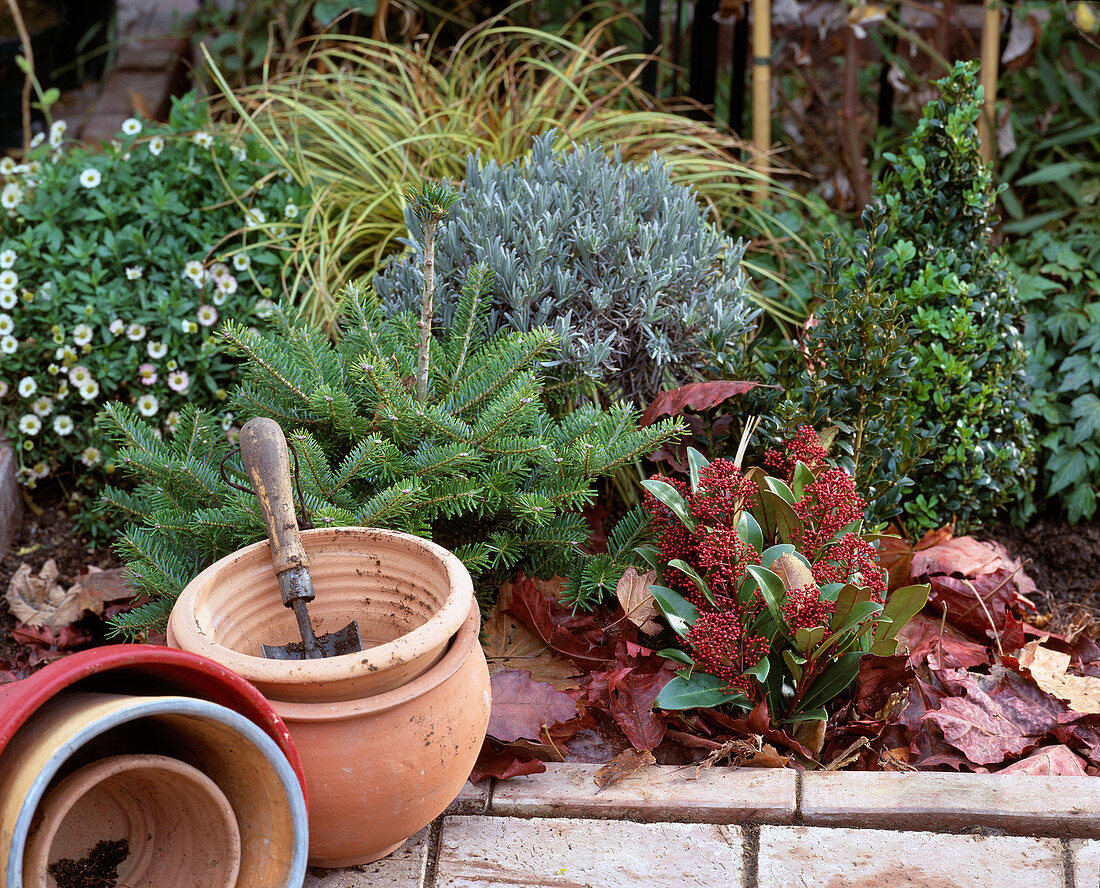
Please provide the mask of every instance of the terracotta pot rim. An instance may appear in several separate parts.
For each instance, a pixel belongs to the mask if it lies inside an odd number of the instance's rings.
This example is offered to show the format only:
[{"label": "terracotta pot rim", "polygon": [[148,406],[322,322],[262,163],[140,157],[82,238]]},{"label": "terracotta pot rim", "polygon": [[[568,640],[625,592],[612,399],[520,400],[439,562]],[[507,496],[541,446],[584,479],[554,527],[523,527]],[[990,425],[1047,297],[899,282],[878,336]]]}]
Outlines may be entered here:
[{"label": "terracotta pot rim", "polygon": [[[109,673],[162,677],[169,674],[175,682],[189,685],[187,690],[175,690],[172,695],[184,695],[193,689],[195,699],[203,700],[203,680],[211,678],[232,702],[220,703],[254,723],[277,744],[297,776],[302,792],[307,790],[301,761],[287,728],[266,698],[249,682],[213,659],[184,650],[148,644],[114,644],[70,654],[18,681],[0,685],[0,756],[10,740],[35,711],[56,694],[89,677]],[[108,693],[126,693],[111,688]]]},{"label": "terracotta pot rim", "polygon": [[295,702],[271,700],[285,722],[334,722],[392,710],[426,694],[453,676],[461,667],[475,647],[479,647],[480,611],[476,601],[471,606],[463,623],[457,632],[443,657],[427,671],[406,684],[382,693],[358,699],[336,702]]},{"label": "terracotta pot rim", "polygon": [[[107,730],[137,719],[154,715],[192,715],[218,721],[241,734],[259,748],[270,763],[284,789],[293,823],[305,825],[308,819],[303,795],[296,773],[280,748],[266,732],[244,716],[224,706],[198,698],[181,696],[131,697],[124,695],[99,695],[119,697],[119,706],[100,718],[82,726],[58,745],[38,772],[20,807],[13,826],[5,869],[5,885],[15,888],[22,885],[22,870],[26,841],[34,815],[50,783],[65,762],[82,746]],[[305,878],[308,844],[298,841],[292,859],[290,884],[299,885]]]},{"label": "terracotta pot rim", "polygon": [[[270,549],[269,541],[261,540],[227,555],[207,567],[187,584],[175,603],[169,624],[172,643],[212,659],[262,688],[269,699],[277,697],[278,686],[313,685],[355,681],[355,676],[369,676],[422,656],[446,643],[465,622],[470,604],[474,599],[472,579],[460,559],[450,551],[427,539],[395,530],[352,526],[316,528],[302,532],[303,542],[309,552],[311,541],[348,536],[364,539],[391,540],[419,550],[444,570],[449,593],[444,602],[428,621],[394,640],[360,652],[310,660],[274,660],[242,652],[215,642],[195,620],[195,599],[214,584],[216,577]],[[270,607],[283,608],[277,591],[273,589]]]}]

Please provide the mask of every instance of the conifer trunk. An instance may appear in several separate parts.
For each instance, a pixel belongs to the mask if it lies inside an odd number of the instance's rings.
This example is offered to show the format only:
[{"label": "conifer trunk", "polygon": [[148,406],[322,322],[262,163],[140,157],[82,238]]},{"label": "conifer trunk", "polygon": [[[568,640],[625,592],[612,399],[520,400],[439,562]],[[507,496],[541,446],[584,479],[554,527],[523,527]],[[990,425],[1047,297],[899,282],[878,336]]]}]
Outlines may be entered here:
[{"label": "conifer trunk", "polygon": [[423,264],[424,280],[424,288],[421,305],[421,315],[418,324],[419,334],[418,361],[416,385],[418,403],[425,404],[427,399],[431,329],[433,316],[434,276],[434,237],[437,221],[427,221],[424,226],[424,260]]}]

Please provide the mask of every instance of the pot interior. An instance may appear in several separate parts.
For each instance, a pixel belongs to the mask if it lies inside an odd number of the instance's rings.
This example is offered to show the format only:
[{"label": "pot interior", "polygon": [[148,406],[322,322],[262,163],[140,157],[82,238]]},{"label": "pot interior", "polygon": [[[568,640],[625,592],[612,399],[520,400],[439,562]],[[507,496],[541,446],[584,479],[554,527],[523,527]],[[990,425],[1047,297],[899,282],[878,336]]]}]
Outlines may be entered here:
[{"label": "pot interior", "polygon": [[[355,619],[366,649],[390,643],[427,624],[437,614],[452,593],[452,576],[444,559],[431,547],[426,548],[406,538],[353,529],[304,532],[303,541],[311,560],[310,568],[316,599],[307,605],[313,627],[318,634],[339,630]],[[210,580],[209,587],[196,601],[195,618],[203,633],[212,643],[247,656],[262,656],[260,644],[281,645],[301,640],[293,612],[283,605],[266,542],[243,550]]]}]

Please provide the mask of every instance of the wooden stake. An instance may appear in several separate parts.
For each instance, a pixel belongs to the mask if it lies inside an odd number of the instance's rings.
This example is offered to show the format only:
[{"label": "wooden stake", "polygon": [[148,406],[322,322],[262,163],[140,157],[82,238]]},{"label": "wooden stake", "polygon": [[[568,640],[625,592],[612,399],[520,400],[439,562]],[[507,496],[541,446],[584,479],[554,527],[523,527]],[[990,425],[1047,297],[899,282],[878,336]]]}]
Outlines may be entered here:
[{"label": "wooden stake", "polygon": [[981,65],[980,78],[984,96],[983,110],[979,123],[980,154],[987,163],[991,163],[995,157],[996,131],[996,112],[995,105],[999,65],[1001,16],[1000,11],[1000,0],[984,0],[984,16],[981,43]]},{"label": "wooden stake", "polygon": [[[759,174],[765,175],[767,168],[767,152],[770,147],[770,72],[771,35],[770,20],[770,0],[753,0],[752,65],[753,111],[752,135],[754,148],[753,166]],[[755,203],[761,203],[767,198],[767,186],[765,180],[756,184]]]}]

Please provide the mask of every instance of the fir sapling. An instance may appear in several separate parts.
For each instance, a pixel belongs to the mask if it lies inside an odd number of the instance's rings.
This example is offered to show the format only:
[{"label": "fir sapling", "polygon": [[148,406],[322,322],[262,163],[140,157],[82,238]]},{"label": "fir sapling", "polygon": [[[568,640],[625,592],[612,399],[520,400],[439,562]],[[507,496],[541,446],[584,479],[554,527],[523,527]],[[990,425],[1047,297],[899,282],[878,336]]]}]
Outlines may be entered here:
[{"label": "fir sapling", "polygon": [[[635,410],[623,403],[604,410],[589,404],[555,420],[543,405],[543,363],[554,359],[558,344],[552,329],[485,333],[492,275],[484,265],[471,267],[453,309],[453,323],[443,335],[431,338],[425,401],[417,399],[420,333],[418,311],[388,317],[364,285],[351,285],[344,294],[345,320],[335,343],[320,330],[277,315],[277,329],[260,332],[227,322],[223,336],[230,351],[241,358],[242,382],[231,395],[234,422],[261,415],[280,421],[298,457],[303,517],[314,526],[380,526],[427,536],[456,552],[473,573],[483,596],[519,568],[537,575],[582,573],[588,529],[579,509],[595,498],[594,481],[648,454],[680,431],[668,421],[639,431]],[[115,622],[122,633],[134,635],[163,623],[178,592],[205,564],[265,536],[252,493],[236,489],[220,477],[219,465],[231,481],[248,486],[241,464],[221,426],[224,418],[198,410],[187,410],[173,436],[157,439],[126,405],[112,403],[100,417],[118,443],[126,465],[139,481],[135,491],[108,490],[105,501],[132,517],[119,548],[148,604]]]}]

